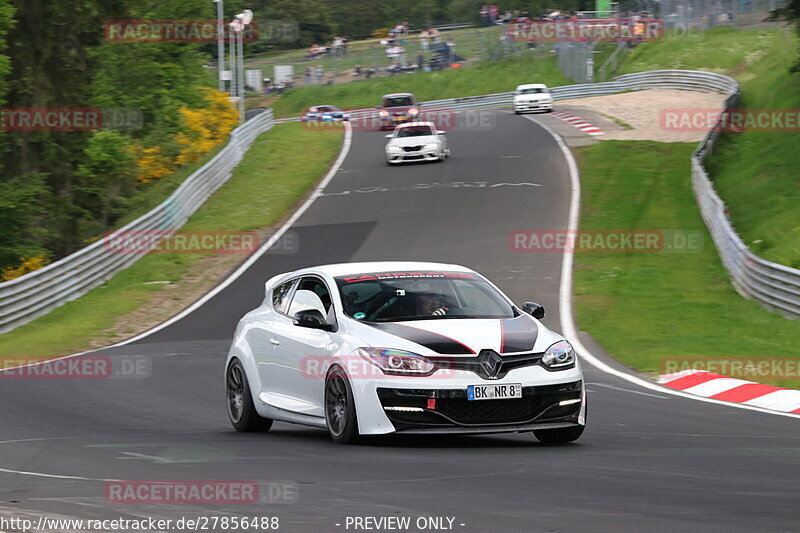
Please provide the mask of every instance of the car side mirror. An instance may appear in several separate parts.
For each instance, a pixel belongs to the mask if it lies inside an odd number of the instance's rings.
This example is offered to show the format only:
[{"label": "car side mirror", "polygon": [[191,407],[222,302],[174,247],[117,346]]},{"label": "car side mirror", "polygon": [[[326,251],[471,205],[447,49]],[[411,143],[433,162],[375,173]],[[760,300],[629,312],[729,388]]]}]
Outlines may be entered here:
[{"label": "car side mirror", "polygon": [[390,139],[393,137],[393,134],[387,134],[386,133],[385,138]]},{"label": "car side mirror", "polygon": [[322,313],[316,309],[307,309],[295,313],[294,318],[294,324],[298,326],[314,329],[319,329],[327,331],[331,331],[333,329],[331,324],[328,323]]},{"label": "car side mirror", "polygon": [[522,310],[535,318],[540,319],[545,316],[545,311],[543,306],[537,303],[533,302],[524,302],[522,308]]},{"label": "car side mirror", "polygon": [[437,133],[439,135],[445,135],[446,133],[446,131],[444,130],[438,130]]}]

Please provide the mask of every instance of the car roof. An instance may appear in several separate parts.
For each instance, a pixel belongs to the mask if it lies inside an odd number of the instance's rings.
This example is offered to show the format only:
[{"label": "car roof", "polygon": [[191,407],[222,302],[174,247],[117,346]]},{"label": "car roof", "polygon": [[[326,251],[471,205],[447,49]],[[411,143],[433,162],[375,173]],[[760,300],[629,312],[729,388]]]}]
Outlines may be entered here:
[{"label": "car roof", "polygon": [[413,93],[393,93],[389,94],[385,94],[382,98],[403,97],[413,97]]},{"label": "car roof", "polygon": [[430,121],[420,121],[416,122],[411,122],[397,125],[396,128],[401,129],[416,126],[429,126],[436,130],[435,124]]},{"label": "car roof", "polygon": [[332,277],[380,272],[410,270],[442,270],[464,272],[475,272],[461,265],[430,262],[406,261],[376,261],[372,262],[344,263],[324,265],[311,267],[293,272],[292,274],[311,273],[320,273],[328,275]]},{"label": "car roof", "polygon": [[544,84],[523,84],[517,86],[516,90],[531,88],[546,88],[548,87]]}]

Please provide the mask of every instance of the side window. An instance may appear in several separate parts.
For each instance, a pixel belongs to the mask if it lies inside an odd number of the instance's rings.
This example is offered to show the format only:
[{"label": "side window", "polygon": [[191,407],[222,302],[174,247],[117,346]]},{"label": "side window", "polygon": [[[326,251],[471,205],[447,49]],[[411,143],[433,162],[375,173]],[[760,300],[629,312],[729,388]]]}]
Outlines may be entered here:
[{"label": "side window", "polygon": [[285,313],[288,305],[288,296],[292,287],[296,280],[292,280],[277,287],[272,291],[272,300],[273,308],[278,312]]},{"label": "side window", "polygon": [[290,306],[288,314],[292,316],[299,311],[310,309],[317,309],[327,316],[331,310],[332,304],[330,293],[326,285],[320,279],[313,277],[306,277],[301,279],[294,297]]}]

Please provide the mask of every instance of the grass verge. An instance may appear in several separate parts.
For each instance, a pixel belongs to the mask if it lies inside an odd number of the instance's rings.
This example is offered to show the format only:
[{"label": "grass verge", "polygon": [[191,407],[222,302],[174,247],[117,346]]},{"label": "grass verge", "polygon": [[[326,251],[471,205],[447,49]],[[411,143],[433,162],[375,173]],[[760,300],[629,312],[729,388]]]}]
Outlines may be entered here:
[{"label": "grass verge", "polygon": [[[577,320],[581,329],[588,331],[614,358],[639,371],[661,373],[666,361],[684,358],[737,358],[797,360],[800,355],[800,323],[765,310],[756,303],[742,298],[734,290],[696,207],[690,183],[690,156],[695,144],[636,141],[605,141],[576,151],[581,172],[582,196],[581,230],[677,230],[700,231],[705,235],[703,249],[695,252],[622,253],[575,253],[574,290]],[[768,378],[753,376],[751,380],[800,389],[798,378]]]},{"label": "grass verge", "polygon": [[[296,204],[329,167],[339,152],[343,130],[326,128],[317,130],[306,129],[296,123],[277,125],[257,139],[234,171],[233,177],[214,194],[190,219],[182,229],[189,231],[242,231],[274,225]],[[119,273],[104,285],[28,324],[0,336],[0,357],[9,359],[70,354],[88,348],[93,340],[102,339],[117,320],[134,310],[158,291],[165,291],[165,282],[179,281],[195,262],[203,258],[203,254],[149,254],[129,268]],[[311,144],[316,149],[309,151]]]},{"label": "grass verge", "polygon": [[[728,206],[737,230],[753,252],[767,259],[795,268],[800,268],[800,179],[796,176],[800,164],[800,152],[797,148],[797,130],[795,126],[788,131],[746,131],[742,133],[723,133],[706,165],[721,196]],[[740,109],[763,110],[785,110],[796,119],[800,101],[800,73],[792,73],[788,70],[798,57],[798,40],[795,33],[773,28],[745,30],[722,28],[702,33],[674,36],[642,45],[633,51],[623,67],[623,73],[661,68],[679,68],[709,70],[732,76],[742,85],[742,97],[738,105]]]}]

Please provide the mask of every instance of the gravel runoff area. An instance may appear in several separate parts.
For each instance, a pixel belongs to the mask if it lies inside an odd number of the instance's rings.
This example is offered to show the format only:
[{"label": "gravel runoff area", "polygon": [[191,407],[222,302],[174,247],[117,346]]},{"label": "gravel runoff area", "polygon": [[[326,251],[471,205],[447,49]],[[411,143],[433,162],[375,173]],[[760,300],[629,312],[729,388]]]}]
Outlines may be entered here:
[{"label": "gravel runoff area", "polygon": [[633,128],[619,131],[606,131],[603,135],[597,136],[598,140],[610,139],[617,140],[649,140],[663,142],[701,142],[708,129],[692,129],[688,131],[681,131],[681,121],[685,121],[689,117],[695,117],[697,112],[721,112],[726,98],[725,94],[666,89],[650,89],[617,94],[576,99],[561,100],[556,103],[556,109],[560,105],[569,105],[574,108],[584,108],[609,117],[614,117]]}]

